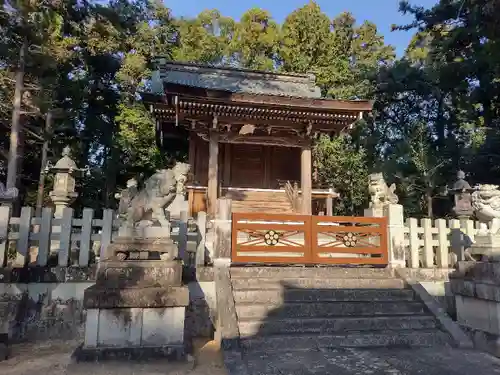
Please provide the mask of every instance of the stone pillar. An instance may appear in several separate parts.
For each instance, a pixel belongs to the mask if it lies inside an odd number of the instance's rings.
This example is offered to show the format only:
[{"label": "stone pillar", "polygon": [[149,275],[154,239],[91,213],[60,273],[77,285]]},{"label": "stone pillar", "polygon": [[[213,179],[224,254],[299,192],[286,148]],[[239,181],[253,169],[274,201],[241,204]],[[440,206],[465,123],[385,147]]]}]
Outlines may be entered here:
[{"label": "stone pillar", "polygon": [[372,207],[364,210],[364,217],[387,217],[388,227],[387,226],[388,236],[388,247],[389,265],[396,268],[401,267],[405,267],[404,235],[404,223],[403,206],[398,204],[389,204],[382,206]]},{"label": "stone pillar", "polygon": [[232,200],[228,198],[221,198],[217,200],[217,214],[214,229],[215,227],[214,250],[214,266],[226,266],[230,265],[231,261],[232,238],[231,234]]},{"label": "stone pillar", "polygon": [[214,218],[216,215],[216,209],[218,193],[218,165],[219,143],[219,133],[216,131],[210,131],[209,146],[208,174],[207,201],[207,210],[210,217]]},{"label": "stone pillar", "polygon": [[310,145],[302,148],[301,157],[301,188],[302,194],[301,193],[302,202],[302,214],[307,215],[312,215],[312,158]]},{"label": "stone pillar", "polygon": [[403,206],[399,204],[389,204],[383,207],[384,215],[388,221],[388,243],[389,265],[395,268],[403,268],[406,266],[405,261],[404,236],[404,223]]}]

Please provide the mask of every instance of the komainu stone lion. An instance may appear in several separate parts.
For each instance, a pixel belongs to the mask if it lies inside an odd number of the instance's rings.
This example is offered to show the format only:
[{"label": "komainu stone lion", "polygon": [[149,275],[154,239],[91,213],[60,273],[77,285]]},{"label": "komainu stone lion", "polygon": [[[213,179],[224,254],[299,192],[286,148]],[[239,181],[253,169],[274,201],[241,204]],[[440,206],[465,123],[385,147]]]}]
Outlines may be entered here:
[{"label": "komainu stone lion", "polygon": [[[472,199],[472,207],[477,218],[482,223],[490,224],[489,233],[494,234],[499,233],[500,227],[500,192],[498,185],[484,184],[478,186],[472,194],[471,201]],[[486,225],[481,225],[480,233],[482,234],[487,230]]]},{"label": "komainu stone lion", "polygon": [[143,189],[139,191],[131,198],[129,194],[120,202],[120,206],[118,214],[125,219],[125,225],[130,228],[135,226],[142,221],[147,220],[158,223],[163,227],[168,227],[169,223],[165,215],[165,210],[172,202],[177,194],[184,194],[184,188],[190,168],[189,164],[183,163],[178,163],[171,169],[163,169],[158,171],[145,181]]},{"label": "komainu stone lion", "polygon": [[370,208],[380,208],[388,204],[394,204],[398,203],[398,197],[395,193],[396,186],[393,183],[389,188],[387,185],[382,174],[383,173],[374,173],[369,175],[369,191],[371,198],[370,204]]}]

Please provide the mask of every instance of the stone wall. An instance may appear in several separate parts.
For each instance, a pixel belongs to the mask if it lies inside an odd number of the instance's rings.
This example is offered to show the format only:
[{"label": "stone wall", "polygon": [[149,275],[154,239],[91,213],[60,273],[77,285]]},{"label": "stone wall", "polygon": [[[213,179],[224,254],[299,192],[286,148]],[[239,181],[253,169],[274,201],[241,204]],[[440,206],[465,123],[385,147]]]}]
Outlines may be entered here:
[{"label": "stone wall", "polygon": [[430,269],[420,268],[415,269],[407,268],[398,269],[398,274],[406,278],[417,281],[422,285],[429,294],[435,298],[442,308],[444,308],[448,314],[454,319],[456,315],[455,298],[450,286],[450,276],[454,271],[454,269],[450,269],[428,268]]},{"label": "stone wall", "polygon": [[500,263],[496,262],[475,262],[463,261],[458,263],[458,270],[452,275],[451,282],[451,288],[456,298],[457,322],[469,332],[475,344],[479,349],[488,351],[500,358]]},{"label": "stone wall", "polygon": [[[95,266],[83,268],[77,267],[24,270],[16,270],[0,269],[0,335],[8,332],[11,341],[28,341],[54,339],[68,339],[83,340],[84,334],[85,311],[83,307],[83,300],[84,290],[94,284],[96,271]],[[215,289],[212,270],[208,268],[198,272],[195,278],[187,284],[190,292],[190,304],[186,312],[185,334],[187,338],[194,337],[211,337],[213,333],[215,310]]]}]

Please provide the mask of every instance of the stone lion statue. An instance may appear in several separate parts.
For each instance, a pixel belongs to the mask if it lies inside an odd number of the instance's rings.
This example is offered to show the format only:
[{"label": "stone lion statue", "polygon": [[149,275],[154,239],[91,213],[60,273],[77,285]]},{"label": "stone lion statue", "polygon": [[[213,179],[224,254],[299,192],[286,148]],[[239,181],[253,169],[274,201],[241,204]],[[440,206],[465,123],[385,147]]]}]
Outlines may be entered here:
[{"label": "stone lion statue", "polygon": [[[500,231],[500,192],[499,185],[483,184],[477,186],[471,197],[472,203],[472,207],[477,218],[481,223],[490,224],[490,228],[489,233],[496,234]],[[486,225],[481,225],[480,233],[483,233],[487,231]]]},{"label": "stone lion statue", "polygon": [[369,175],[369,192],[371,197],[370,206],[372,208],[379,208],[384,206],[388,204],[394,204],[398,203],[398,197],[395,193],[396,186],[393,183],[389,188],[385,181],[382,173],[373,173]]},{"label": "stone lion statue", "polygon": [[120,199],[118,214],[124,220],[127,227],[135,227],[141,222],[146,221],[157,222],[163,227],[168,227],[169,223],[165,215],[165,210],[172,202],[177,194],[183,194],[185,190],[185,186],[190,168],[189,164],[183,163],[176,163],[172,169],[163,169],[159,170],[145,181],[144,186],[142,190],[138,190],[134,181],[130,180],[126,189],[119,195]]}]

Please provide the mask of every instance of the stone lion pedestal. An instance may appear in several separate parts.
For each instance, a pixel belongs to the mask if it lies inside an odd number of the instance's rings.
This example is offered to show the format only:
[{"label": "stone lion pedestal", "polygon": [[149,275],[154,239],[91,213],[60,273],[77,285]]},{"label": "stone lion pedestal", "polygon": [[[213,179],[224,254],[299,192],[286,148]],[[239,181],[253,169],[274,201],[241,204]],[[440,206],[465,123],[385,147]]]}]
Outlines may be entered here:
[{"label": "stone lion pedestal", "polygon": [[184,330],[185,310],[189,303],[188,287],[182,286],[182,265],[177,258],[177,248],[170,238],[129,238],[116,238],[106,251],[106,257],[99,265],[96,284],[84,292],[84,306],[87,311],[85,329],[85,340],[83,346],[77,350],[76,357],[80,360],[94,360],[120,357],[141,359],[155,357],[168,357],[178,359],[184,357]]}]

